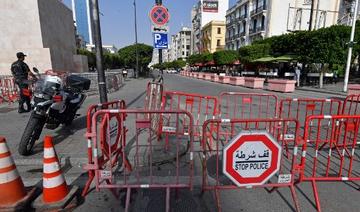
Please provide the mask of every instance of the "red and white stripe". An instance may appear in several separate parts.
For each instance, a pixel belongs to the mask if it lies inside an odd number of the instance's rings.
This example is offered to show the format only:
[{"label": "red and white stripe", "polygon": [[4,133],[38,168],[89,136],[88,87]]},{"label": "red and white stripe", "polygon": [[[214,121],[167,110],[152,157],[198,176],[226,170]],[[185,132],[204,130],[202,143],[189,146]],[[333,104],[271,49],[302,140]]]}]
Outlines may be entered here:
[{"label": "red and white stripe", "polygon": [[6,141],[1,141],[0,146],[0,184],[3,184],[11,182],[19,178],[19,174],[17,170],[16,166],[12,158],[6,143],[4,142]]}]

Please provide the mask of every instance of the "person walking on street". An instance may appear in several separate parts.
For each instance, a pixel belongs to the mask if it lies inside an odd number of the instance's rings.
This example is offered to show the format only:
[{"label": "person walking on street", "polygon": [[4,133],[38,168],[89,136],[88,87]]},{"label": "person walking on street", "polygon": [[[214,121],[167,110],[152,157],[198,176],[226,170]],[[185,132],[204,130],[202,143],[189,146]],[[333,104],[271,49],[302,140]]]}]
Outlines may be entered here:
[{"label": "person walking on street", "polygon": [[[20,95],[19,106],[18,112],[20,113],[29,112],[31,109],[30,101],[30,97],[24,93],[24,89],[28,89],[28,80],[29,75],[34,79],[36,79],[36,77],[30,70],[28,66],[24,61],[26,56],[24,53],[20,52],[16,53],[18,60],[11,65],[11,72],[15,80],[15,82],[19,88]],[[24,102],[27,106],[25,111],[24,107]]]}]

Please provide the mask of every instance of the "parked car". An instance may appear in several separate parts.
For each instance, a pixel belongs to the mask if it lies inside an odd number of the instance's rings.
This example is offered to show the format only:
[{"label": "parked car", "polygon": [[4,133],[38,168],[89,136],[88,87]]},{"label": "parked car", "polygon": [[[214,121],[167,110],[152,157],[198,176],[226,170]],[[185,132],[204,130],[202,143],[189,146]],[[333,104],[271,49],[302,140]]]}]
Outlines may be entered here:
[{"label": "parked car", "polygon": [[165,73],[174,74],[178,72],[174,69],[169,69],[165,71],[167,72]]}]

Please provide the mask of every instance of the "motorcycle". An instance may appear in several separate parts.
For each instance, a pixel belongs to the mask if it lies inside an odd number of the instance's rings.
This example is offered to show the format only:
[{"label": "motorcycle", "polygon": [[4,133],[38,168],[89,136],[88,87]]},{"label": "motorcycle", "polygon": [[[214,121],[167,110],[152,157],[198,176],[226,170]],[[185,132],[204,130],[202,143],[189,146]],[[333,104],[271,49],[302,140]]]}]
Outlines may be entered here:
[{"label": "motorcycle", "polygon": [[25,156],[30,155],[35,142],[39,139],[44,126],[48,129],[54,130],[62,124],[67,126],[72,124],[73,120],[77,117],[77,111],[81,106],[87,97],[83,92],[90,89],[90,80],[85,78],[73,75],[67,76],[64,81],[58,76],[50,74],[46,74],[43,78],[39,73],[39,69],[33,68],[34,72],[38,75],[38,79],[35,83],[34,90],[31,102],[32,111],[30,117],[19,144],[18,150],[19,154]]}]

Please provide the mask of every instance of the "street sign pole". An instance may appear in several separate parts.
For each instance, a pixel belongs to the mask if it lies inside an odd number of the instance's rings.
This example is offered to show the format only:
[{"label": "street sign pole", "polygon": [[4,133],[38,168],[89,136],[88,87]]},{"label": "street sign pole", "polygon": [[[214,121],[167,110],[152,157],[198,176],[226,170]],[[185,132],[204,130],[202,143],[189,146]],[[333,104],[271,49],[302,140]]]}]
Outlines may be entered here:
[{"label": "street sign pole", "polygon": [[94,28],[94,37],[96,53],[96,62],[98,77],[98,85],[99,89],[100,101],[102,103],[108,102],[107,93],[106,82],[105,73],[103,67],[103,52],[102,45],[101,32],[99,15],[99,11],[98,0],[91,0],[91,6],[92,14],[91,16],[92,24]]},{"label": "street sign pole", "polygon": [[347,92],[348,88],[349,75],[350,71],[351,61],[353,48],[354,42],[355,30],[357,17],[358,11],[359,0],[356,0],[355,5],[353,17],[352,27],[350,40],[349,44],[349,48],[347,61],[345,75],[344,82],[344,86],[343,91],[346,92]]},{"label": "street sign pole", "polygon": [[[158,50],[159,60],[159,64],[162,64],[163,60],[162,62],[162,52],[163,54],[162,49],[160,49]],[[162,0],[155,0],[155,4],[160,5],[162,5]]]},{"label": "street sign pole", "polygon": [[134,0],[134,6],[135,22],[135,42],[136,58],[136,69],[134,74],[135,74],[134,78],[137,78],[139,75],[139,58],[138,45],[138,41],[137,24],[137,15],[136,0]]}]

